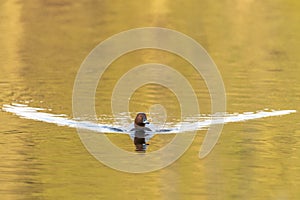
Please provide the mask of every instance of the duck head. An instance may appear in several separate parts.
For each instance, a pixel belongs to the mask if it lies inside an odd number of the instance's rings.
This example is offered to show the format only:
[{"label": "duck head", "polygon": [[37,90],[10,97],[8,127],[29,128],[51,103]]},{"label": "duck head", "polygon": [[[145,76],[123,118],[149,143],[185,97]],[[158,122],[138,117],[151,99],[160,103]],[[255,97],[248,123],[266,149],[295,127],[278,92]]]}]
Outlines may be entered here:
[{"label": "duck head", "polygon": [[149,124],[149,120],[148,122],[147,117],[145,113],[138,113],[135,119],[135,125],[136,125],[140,126],[145,127],[146,124]]}]

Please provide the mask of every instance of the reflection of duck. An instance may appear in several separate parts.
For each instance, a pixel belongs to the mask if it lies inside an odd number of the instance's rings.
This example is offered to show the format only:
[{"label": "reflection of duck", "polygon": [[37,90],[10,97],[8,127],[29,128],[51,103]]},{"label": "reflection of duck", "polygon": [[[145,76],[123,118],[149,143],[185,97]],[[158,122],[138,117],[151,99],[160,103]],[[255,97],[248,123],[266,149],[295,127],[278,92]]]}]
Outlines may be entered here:
[{"label": "reflection of duck", "polygon": [[138,113],[135,119],[134,124],[134,129],[132,129],[132,131],[134,130],[135,132],[134,139],[134,143],[136,147],[136,151],[142,151],[146,150],[146,144],[147,146],[145,139],[146,135],[145,132],[148,131],[153,131],[149,128],[144,126],[147,124],[149,124],[149,122],[145,113]]}]

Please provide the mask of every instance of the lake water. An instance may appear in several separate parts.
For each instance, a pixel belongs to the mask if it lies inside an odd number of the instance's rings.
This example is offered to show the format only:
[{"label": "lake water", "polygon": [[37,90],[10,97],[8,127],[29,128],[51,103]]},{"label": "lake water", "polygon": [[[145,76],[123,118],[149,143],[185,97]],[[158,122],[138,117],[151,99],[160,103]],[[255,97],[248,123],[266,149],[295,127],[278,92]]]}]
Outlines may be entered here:
[{"label": "lake water", "polygon": [[[299,64],[300,40],[299,31],[300,3],[296,0],[257,1],[253,0],[237,1],[170,1],[166,0],[144,1],[90,1],[53,0],[49,1],[7,1],[0,1],[0,70],[0,199],[214,199],[300,199],[300,103],[300,68]],[[94,47],[114,34],[134,28],[150,26],[163,27],[179,31],[191,37],[204,47],[217,65],[223,80],[226,91],[227,113],[236,115],[240,113],[240,120],[232,120],[225,124],[220,137],[212,152],[202,160],[198,156],[200,147],[203,143],[208,127],[198,128],[192,144],[176,162],[162,169],[148,173],[127,173],[112,169],[95,159],[86,149],[79,138],[76,129],[66,125],[24,116],[15,112],[6,112],[5,105],[21,104],[35,108],[44,108],[38,113],[49,113],[53,116],[73,121],[72,96],[74,82],[81,64]],[[128,53],[115,60],[104,73],[97,88],[95,99],[95,107],[98,123],[121,126],[123,121],[112,116],[111,100],[114,87],[124,74],[136,66],[147,63],[160,63],[171,66],[188,79],[196,94],[203,120],[210,116],[211,107],[210,96],[204,80],[188,62],[176,55],[164,51],[152,49],[144,49]],[[147,112],[154,122],[162,120],[166,121],[166,126],[175,127],[181,120],[180,102],[169,88],[155,84],[148,84],[137,89],[130,98],[128,111],[132,119],[138,111]],[[128,134],[110,133],[106,135],[116,145],[129,152],[135,152],[133,143]],[[151,138],[147,153],[154,152],[162,148],[173,139],[175,134],[157,134]],[[252,112],[256,113],[262,110],[268,112],[290,110],[294,112],[242,120]],[[151,111],[160,111],[160,116],[151,115]]]}]

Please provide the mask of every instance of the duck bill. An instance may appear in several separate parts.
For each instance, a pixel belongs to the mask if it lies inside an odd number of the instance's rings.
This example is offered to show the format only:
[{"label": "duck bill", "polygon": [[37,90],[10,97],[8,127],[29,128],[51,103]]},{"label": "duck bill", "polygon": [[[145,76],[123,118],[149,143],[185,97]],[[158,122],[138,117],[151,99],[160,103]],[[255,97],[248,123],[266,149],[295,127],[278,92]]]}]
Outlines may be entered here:
[{"label": "duck bill", "polygon": [[145,116],[143,118],[143,123],[145,124],[149,124],[149,122]]}]

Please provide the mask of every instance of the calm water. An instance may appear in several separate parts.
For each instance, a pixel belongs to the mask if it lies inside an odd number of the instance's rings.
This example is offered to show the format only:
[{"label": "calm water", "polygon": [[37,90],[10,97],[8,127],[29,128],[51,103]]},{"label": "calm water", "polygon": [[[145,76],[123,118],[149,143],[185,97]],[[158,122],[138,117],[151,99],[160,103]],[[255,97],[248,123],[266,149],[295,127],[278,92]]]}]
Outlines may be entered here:
[{"label": "calm water", "polygon": [[[0,1],[0,92],[0,107],[5,104],[20,103],[36,107],[48,108],[50,112],[72,116],[72,90],[76,74],[83,60],[97,44],[114,34],[136,27],[155,26],[170,28],[185,33],[204,46],[218,66],[225,85],[227,97],[227,111],[231,113],[262,110],[266,108],[278,110],[298,110],[294,114],[226,124],[217,145],[208,157],[199,161],[198,152],[204,138],[206,130],[198,131],[193,144],[181,158],[170,166],[161,170],[144,174],[133,174],[116,171],[100,163],[89,154],[82,144],[75,129],[22,118],[0,110],[0,199],[199,199],[300,199],[300,193],[300,105],[299,27],[300,13],[300,3],[296,0],[257,1],[253,0],[237,1],[199,1],[193,0],[185,2],[161,0],[151,1],[112,1],[57,1],[12,1]],[[197,94],[201,113],[210,113],[210,97],[203,80],[196,72],[189,63],[177,56],[159,50],[142,50],[127,54],[114,61],[103,76],[97,90],[96,101],[96,110],[100,122],[113,123],[110,98],[115,84],[125,72],[138,65],[151,62],[162,63],[173,67],[187,77]],[[174,94],[166,88],[156,85],[146,85],[136,91],[130,100],[129,111],[133,113],[140,111],[148,112],[151,105],[160,104],[164,106],[168,114],[167,121],[176,122],[180,117],[179,105]],[[111,141],[125,150],[133,151],[132,141],[127,135],[109,134]],[[156,135],[151,141],[150,151],[154,151],[164,146],[173,136]]]}]

